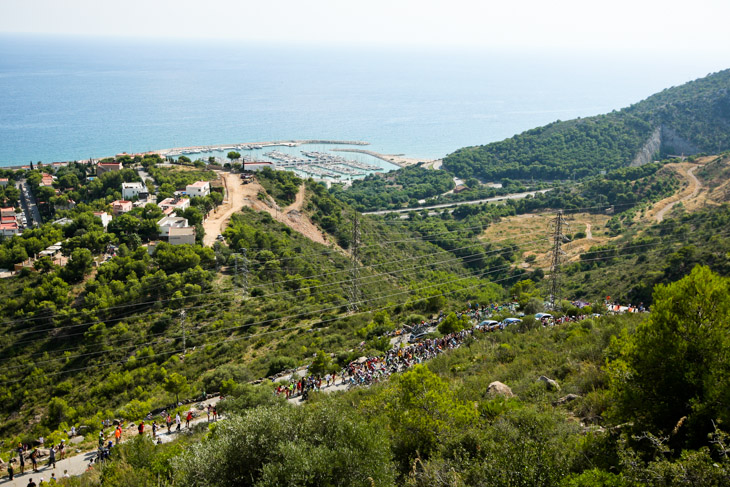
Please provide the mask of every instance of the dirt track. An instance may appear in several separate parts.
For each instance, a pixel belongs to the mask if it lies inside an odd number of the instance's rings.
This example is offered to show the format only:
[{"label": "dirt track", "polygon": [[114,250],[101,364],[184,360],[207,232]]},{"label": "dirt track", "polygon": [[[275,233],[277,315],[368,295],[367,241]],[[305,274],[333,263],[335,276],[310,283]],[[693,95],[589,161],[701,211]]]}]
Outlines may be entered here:
[{"label": "dirt track", "polygon": [[244,193],[240,178],[236,175],[231,173],[221,173],[226,191],[226,198],[224,201],[203,224],[205,232],[204,241],[204,246],[212,246],[218,235],[222,233],[232,215],[241,210],[244,204]]},{"label": "dirt track", "polygon": [[226,190],[226,199],[203,224],[205,230],[204,245],[212,246],[218,235],[224,231],[232,215],[246,206],[258,211],[265,211],[278,221],[290,227],[315,242],[330,245],[326,237],[310,220],[307,216],[301,213],[305,200],[305,185],[300,186],[294,202],[283,210],[268,196],[264,199],[259,198],[259,193],[265,193],[264,188],[256,181],[243,185],[238,175],[228,173],[221,174]]},{"label": "dirt track", "polygon": [[689,183],[685,189],[678,193],[658,202],[650,212],[648,216],[651,220],[653,214],[657,223],[662,222],[665,216],[677,203],[684,202],[696,197],[702,188],[702,184],[693,173],[701,166],[694,165],[688,168],[687,162],[682,164],[670,165],[678,174],[687,178]]},{"label": "dirt track", "polygon": [[327,238],[311,221],[308,217],[301,212],[304,204],[305,196],[305,185],[300,187],[293,204],[287,207],[283,210],[268,196],[264,201],[258,198],[259,192],[264,192],[264,188],[257,183],[249,183],[250,189],[254,194],[245,198],[244,204],[258,211],[266,211],[276,220],[288,226],[313,241],[325,245],[329,245]]}]

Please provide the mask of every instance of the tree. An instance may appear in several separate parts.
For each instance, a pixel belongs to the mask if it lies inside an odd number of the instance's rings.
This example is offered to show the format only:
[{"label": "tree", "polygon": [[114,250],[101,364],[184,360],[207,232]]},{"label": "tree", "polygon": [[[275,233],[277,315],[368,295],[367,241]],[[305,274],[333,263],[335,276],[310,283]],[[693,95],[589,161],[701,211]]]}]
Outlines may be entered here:
[{"label": "tree", "polygon": [[655,434],[670,434],[675,447],[686,441],[692,446],[706,444],[707,435],[713,430],[712,420],[730,421],[730,356],[726,353],[730,346],[730,280],[718,276],[703,266],[696,266],[688,276],[672,284],[657,286],[654,291],[654,303],[651,314],[637,329],[633,336],[624,336],[620,344],[620,355],[610,364],[612,392],[616,399],[615,412],[621,419],[632,421],[637,432],[649,431]]},{"label": "tree", "polygon": [[172,373],[165,378],[164,383],[164,389],[168,392],[175,395],[176,400],[176,404],[179,403],[179,395],[183,393],[188,389],[188,385],[186,377],[178,373]]},{"label": "tree", "polygon": [[67,281],[72,282],[76,282],[81,281],[86,274],[92,269],[94,261],[90,250],[84,248],[80,248],[73,251],[69,260],[64,270],[64,276]]},{"label": "tree", "polygon": [[232,162],[241,158],[241,154],[238,152],[234,151],[230,151],[229,153],[228,151],[227,158]]},{"label": "tree", "polygon": [[460,331],[466,328],[470,325],[469,319],[467,315],[463,315],[461,318],[457,318],[456,314],[452,312],[438,324],[438,331],[444,335]]},{"label": "tree", "polygon": [[436,451],[438,446],[459,433],[459,429],[475,422],[478,416],[477,410],[466,403],[461,402],[446,382],[423,365],[416,365],[413,369],[401,375],[395,375],[384,394],[386,401],[385,410],[389,419],[392,436],[392,447],[400,464],[405,467],[404,471],[408,469],[416,455],[426,458]]},{"label": "tree", "polygon": [[34,269],[41,273],[49,273],[54,270],[55,266],[52,259],[47,256],[43,256],[36,260],[33,264]]},{"label": "tree", "polygon": [[317,375],[322,375],[328,373],[332,368],[332,360],[330,355],[319,349],[309,369],[312,374]]}]

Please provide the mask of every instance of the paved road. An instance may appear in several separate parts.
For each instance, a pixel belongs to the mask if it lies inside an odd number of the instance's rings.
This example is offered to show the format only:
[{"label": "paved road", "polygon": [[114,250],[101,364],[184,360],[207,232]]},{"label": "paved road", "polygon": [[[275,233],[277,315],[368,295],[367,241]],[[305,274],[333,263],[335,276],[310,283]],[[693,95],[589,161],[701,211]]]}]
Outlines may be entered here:
[{"label": "paved road", "polygon": [[[28,226],[38,225],[42,225],[42,219],[39,210],[38,210],[35,198],[30,188],[25,179],[20,180],[18,185],[21,192],[21,202],[25,213]],[[26,199],[26,193],[28,196]]]},{"label": "paved road", "polygon": [[[142,180],[142,182],[146,184],[147,179],[153,180],[153,178],[141,167],[140,167],[136,169],[139,176]],[[158,188],[158,184],[153,184],[153,188],[147,188],[154,191],[154,193],[157,193]]]},{"label": "paved road", "polygon": [[543,190],[511,194],[484,199],[447,203],[428,206],[376,211],[366,212],[362,213],[365,214],[382,215],[392,213],[407,213],[413,211],[430,210],[447,208],[451,208],[462,205],[471,204],[476,204],[488,202],[495,202],[513,199],[522,199],[528,196],[533,196],[538,193],[546,193],[552,189],[543,189]]},{"label": "paved road", "polygon": [[[18,476],[17,462],[15,463],[16,475],[12,482],[8,481],[5,470],[1,473],[5,476],[0,479],[0,485],[16,487],[26,487],[31,477],[37,485],[41,477],[47,482],[51,478],[51,473],[55,472],[56,478],[62,478],[65,469],[72,476],[77,476],[82,474],[87,470],[89,463],[96,455],[96,451],[91,451],[75,453],[75,445],[71,444],[67,447],[67,452],[74,456],[68,456],[63,460],[57,461],[55,470],[47,466],[47,456],[38,463],[39,472],[32,472],[29,461],[26,465],[25,473]],[[185,429],[184,418],[181,432],[176,433],[173,426],[172,433],[167,434],[166,427],[161,429],[159,435],[163,443],[170,442],[180,434],[184,433]],[[126,428],[124,431],[123,442],[137,436],[137,428]],[[192,420],[191,425],[207,422],[207,416],[204,411],[199,411],[199,417]],[[215,397],[203,402],[205,404],[217,404],[219,397]],[[146,423],[145,433],[151,435],[151,422]],[[113,439],[112,430],[108,429],[109,439]]]}]

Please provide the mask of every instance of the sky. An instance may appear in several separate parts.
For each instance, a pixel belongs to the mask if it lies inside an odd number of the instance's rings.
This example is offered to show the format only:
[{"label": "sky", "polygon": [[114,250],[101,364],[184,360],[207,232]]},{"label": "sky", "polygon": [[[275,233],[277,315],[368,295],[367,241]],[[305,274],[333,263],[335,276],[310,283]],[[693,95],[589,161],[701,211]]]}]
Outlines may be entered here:
[{"label": "sky", "polygon": [[730,62],[730,0],[613,0],[607,3],[584,0],[366,0],[362,1],[332,0],[126,0],[119,2],[96,0],[0,0],[0,33],[27,33],[144,38],[235,39],[253,42],[464,47],[481,48],[622,50],[662,52],[688,56],[722,56]]}]

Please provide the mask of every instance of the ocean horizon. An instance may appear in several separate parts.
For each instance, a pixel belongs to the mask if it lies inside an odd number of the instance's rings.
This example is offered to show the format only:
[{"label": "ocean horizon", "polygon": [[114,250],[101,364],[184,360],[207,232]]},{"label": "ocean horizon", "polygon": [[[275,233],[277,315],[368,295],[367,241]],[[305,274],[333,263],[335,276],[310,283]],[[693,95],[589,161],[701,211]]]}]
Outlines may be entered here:
[{"label": "ocean horizon", "polygon": [[287,140],[359,140],[369,142],[368,150],[425,159],[440,158],[464,146],[493,142],[553,121],[594,115],[625,107],[661,90],[724,68],[717,60],[662,57],[648,58],[641,53],[552,52],[408,48],[303,46],[214,41],[172,41],[0,35],[0,166],[86,159],[177,147]]}]

